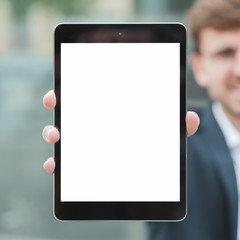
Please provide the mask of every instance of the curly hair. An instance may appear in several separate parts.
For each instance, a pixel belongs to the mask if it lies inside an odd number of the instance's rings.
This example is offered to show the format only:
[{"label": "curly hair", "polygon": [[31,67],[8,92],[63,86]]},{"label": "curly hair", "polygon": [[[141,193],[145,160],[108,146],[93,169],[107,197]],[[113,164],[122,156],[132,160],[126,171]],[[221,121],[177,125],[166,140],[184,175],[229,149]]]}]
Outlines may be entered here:
[{"label": "curly hair", "polygon": [[240,28],[240,0],[196,0],[194,4],[187,13],[187,17],[188,25],[192,35],[194,43],[195,50],[199,52],[199,36],[202,30],[206,28],[212,28],[218,30],[226,30]]}]

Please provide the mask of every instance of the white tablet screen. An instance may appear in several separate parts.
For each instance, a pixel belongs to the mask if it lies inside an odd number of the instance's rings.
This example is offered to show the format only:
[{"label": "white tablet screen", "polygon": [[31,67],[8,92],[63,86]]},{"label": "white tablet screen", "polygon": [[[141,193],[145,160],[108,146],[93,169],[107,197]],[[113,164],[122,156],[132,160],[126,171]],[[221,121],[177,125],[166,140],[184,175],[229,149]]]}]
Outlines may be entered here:
[{"label": "white tablet screen", "polygon": [[180,201],[180,50],[180,43],[61,43],[61,201],[76,202],[85,201]]}]

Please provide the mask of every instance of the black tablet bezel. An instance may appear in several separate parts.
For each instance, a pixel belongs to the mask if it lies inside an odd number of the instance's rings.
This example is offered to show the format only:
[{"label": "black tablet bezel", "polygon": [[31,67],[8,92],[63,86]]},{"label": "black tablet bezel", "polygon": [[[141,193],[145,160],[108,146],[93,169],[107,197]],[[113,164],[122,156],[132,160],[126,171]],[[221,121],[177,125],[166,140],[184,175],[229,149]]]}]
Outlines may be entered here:
[{"label": "black tablet bezel", "polygon": [[[118,32],[123,32],[125,36],[133,33],[151,31],[157,37],[151,42],[164,43],[180,43],[180,132],[180,202],[60,202],[61,184],[60,174],[61,162],[61,140],[55,144],[55,158],[56,164],[54,185],[55,183],[55,207],[54,211],[57,218],[61,220],[147,220],[149,221],[154,220],[175,221],[183,219],[186,214],[186,127],[185,123],[186,109],[186,29],[182,24],[176,23],[115,23],[93,24],[67,24],[59,24],[55,29],[55,57],[55,91],[57,99],[57,104],[55,110],[55,126],[61,131],[61,43],[75,43],[81,41],[79,35],[90,32],[106,30],[112,34],[111,42],[150,42],[144,39],[137,39],[131,38],[131,40],[122,37]],[[103,38],[96,42],[107,42]],[[84,42],[89,42],[89,40],[84,40]]]}]

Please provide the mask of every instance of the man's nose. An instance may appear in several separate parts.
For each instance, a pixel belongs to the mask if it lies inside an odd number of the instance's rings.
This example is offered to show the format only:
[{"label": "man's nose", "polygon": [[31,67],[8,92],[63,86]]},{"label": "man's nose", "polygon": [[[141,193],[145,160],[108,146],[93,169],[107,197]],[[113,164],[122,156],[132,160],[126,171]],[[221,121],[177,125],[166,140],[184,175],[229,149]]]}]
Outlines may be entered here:
[{"label": "man's nose", "polygon": [[240,79],[240,49],[239,49],[236,55],[235,61],[234,64],[234,73],[235,77],[239,77]]}]

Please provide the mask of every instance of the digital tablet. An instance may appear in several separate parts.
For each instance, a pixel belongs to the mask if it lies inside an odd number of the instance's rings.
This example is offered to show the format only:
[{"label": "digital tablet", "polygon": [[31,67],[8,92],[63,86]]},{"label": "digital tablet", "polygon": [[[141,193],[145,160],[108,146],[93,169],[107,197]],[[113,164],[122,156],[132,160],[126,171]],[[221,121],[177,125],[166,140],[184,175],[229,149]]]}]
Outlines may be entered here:
[{"label": "digital tablet", "polygon": [[184,218],[186,214],[186,128],[185,124],[186,108],[186,30],[182,24],[174,23],[128,23],[80,24],[60,24],[55,29],[55,90],[57,101],[55,112],[55,126],[60,130],[61,138],[55,145],[55,214],[58,219],[65,220],[179,220]]}]

